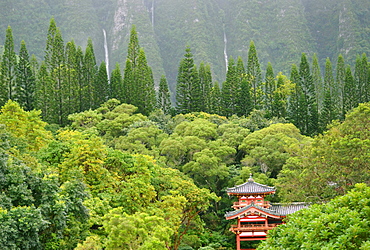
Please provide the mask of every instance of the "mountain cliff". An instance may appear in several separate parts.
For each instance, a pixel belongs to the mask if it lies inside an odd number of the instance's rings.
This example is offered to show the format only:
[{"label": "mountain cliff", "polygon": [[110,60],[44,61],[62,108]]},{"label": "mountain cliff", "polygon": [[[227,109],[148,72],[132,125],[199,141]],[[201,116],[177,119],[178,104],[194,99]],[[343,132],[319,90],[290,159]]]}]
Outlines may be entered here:
[{"label": "mountain cliff", "polygon": [[[322,65],[328,56],[334,63],[339,53],[343,54],[347,63],[352,64],[358,54],[365,53],[370,54],[370,2],[365,0],[250,0],[246,1],[230,0],[98,0],[5,0],[0,2],[0,27],[4,34],[0,38],[0,45],[4,42],[6,27],[10,25],[13,31],[16,51],[21,40],[25,40],[30,53],[35,54],[39,59],[43,59],[47,30],[50,18],[54,17],[62,32],[65,42],[74,39],[77,45],[85,46],[89,36],[93,39],[97,59],[102,60],[108,58],[111,70],[117,61],[123,67],[125,62],[129,32],[132,24],[136,25],[140,43],[145,51],[157,82],[162,74],[166,75],[172,90],[174,90],[179,61],[182,59],[186,46],[190,46],[197,64],[203,61],[210,64],[213,72],[214,80],[224,81],[227,61],[231,57],[241,56],[246,62],[250,40],[256,44],[259,59],[263,70],[270,61],[276,73],[282,71],[288,74],[291,64],[298,63],[302,52],[310,56],[316,52]],[[107,50],[104,49],[104,31],[106,35]]]}]

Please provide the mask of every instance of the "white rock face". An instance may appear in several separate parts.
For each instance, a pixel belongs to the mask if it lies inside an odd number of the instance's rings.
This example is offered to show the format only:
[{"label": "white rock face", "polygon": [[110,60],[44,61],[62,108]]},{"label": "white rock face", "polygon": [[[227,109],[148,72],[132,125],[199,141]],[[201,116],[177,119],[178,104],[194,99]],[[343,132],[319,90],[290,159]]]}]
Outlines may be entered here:
[{"label": "white rock face", "polygon": [[118,0],[117,5],[117,7],[114,16],[113,37],[113,43],[112,48],[113,50],[117,50],[119,45],[119,41],[124,37],[122,37],[124,28],[128,25],[128,7],[127,0]]}]

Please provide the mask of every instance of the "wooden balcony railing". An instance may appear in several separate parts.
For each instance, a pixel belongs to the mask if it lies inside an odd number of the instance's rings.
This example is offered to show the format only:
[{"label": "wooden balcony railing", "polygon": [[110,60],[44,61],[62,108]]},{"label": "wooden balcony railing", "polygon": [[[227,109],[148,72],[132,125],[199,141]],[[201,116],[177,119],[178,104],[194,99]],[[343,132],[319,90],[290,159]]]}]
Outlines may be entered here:
[{"label": "wooden balcony railing", "polygon": [[[246,206],[250,204],[250,202],[234,202],[232,207],[235,209],[238,209]],[[253,203],[256,204],[262,207],[263,207],[267,208],[271,206],[269,201],[264,201],[262,202],[257,202]]]},{"label": "wooden balcony railing", "polygon": [[262,224],[249,224],[245,225],[241,225],[239,228],[238,225],[232,225],[230,229],[230,231],[234,231],[232,232],[239,231],[241,232],[246,231],[261,231],[270,230],[272,229],[278,225],[281,225],[279,224],[266,224],[268,225]]}]

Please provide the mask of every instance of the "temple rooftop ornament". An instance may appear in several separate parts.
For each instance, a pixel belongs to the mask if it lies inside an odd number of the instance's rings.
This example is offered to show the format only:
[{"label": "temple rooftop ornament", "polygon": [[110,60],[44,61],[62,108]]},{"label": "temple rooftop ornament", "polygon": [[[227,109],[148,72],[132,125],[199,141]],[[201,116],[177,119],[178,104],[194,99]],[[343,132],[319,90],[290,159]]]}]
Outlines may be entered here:
[{"label": "temple rooftop ornament", "polygon": [[264,196],[275,193],[275,189],[274,187],[270,187],[266,185],[261,184],[254,182],[253,178],[251,173],[250,176],[247,182],[243,184],[230,188],[226,190],[228,195],[231,196],[237,196],[237,197],[245,195],[262,195]]}]

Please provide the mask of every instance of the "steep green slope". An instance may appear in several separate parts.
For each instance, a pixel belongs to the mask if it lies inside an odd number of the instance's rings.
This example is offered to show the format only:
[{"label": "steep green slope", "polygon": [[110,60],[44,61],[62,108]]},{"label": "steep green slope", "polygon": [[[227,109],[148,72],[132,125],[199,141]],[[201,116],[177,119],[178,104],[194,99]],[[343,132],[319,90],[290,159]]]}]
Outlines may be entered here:
[{"label": "steep green slope", "polygon": [[135,24],[138,34],[140,46],[143,47],[149,64],[152,68],[154,77],[157,83],[159,83],[160,76],[164,73],[162,62],[162,58],[159,53],[159,49],[154,37],[155,35],[151,21],[151,17],[148,5],[145,1],[129,1],[117,0],[116,2],[114,15],[110,17],[113,21],[108,32],[110,52],[110,57],[111,65],[115,65],[113,64],[118,61],[123,69],[127,54],[127,49],[131,27],[131,26]]},{"label": "steep green slope", "polygon": [[225,68],[225,64],[223,52],[224,44],[222,25],[223,14],[214,0],[210,0],[198,1],[194,0],[188,1],[172,0],[155,1],[154,24],[154,28],[160,49],[169,84],[173,87],[176,79],[179,63],[185,53],[186,46],[190,46],[194,55],[195,62],[198,66],[201,61],[210,63],[214,74],[219,79],[224,77]]},{"label": "steep green slope", "polygon": [[252,0],[245,1],[229,0],[110,0],[102,1],[92,0],[3,0],[0,4],[0,35],[0,44],[4,42],[6,26],[11,25],[13,30],[16,52],[22,39],[26,41],[30,54],[36,54],[38,58],[43,59],[47,29],[52,15],[61,29],[65,43],[73,38],[77,45],[85,46],[88,37],[92,38],[97,59],[101,62],[105,57],[103,28],[106,32],[108,45],[110,68],[118,61],[123,69],[126,56],[129,31],[133,23],[137,26],[140,44],[145,50],[149,64],[152,68],[157,84],[161,75],[165,73],[173,92],[179,63],[188,44],[191,48],[197,65],[202,61],[211,64],[214,80],[223,81],[225,77],[226,63],[229,58],[240,56],[246,61],[250,40],[255,42],[262,69],[266,67],[268,60],[272,63],[275,72],[284,71],[287,75],[292,63],[299,63],[300,53],[305,52],[309,57],[317,53],[322,67],[327,56],[335,61],[339,53],[343,54],[347,63],[352,64],[358,54],[365,53],[370,54],[370,14],[370,2],[366,0]]},{"label": "steep green slope", "polygon": [[0,2],[0,44],[4,44],[5,35],[5,31],[8,25],[12,26],[15,46],[15,50],[19,51],[20,43],[21,40],[25,40],[31,53],[41,56],[45,45],[47,31],[50,17],[51,17],[51,8],[46,0],[37,0],[33,1],[27,0],[5,0]]},{"label": "steep green slope", "polygon": [[259,0],[244,1],[230,0],[226,11],[228,19],[226,25],[230,44],[228,52],[234,56],[242,56],[246,61],[250,40],[254,41],[256,45],[258,54],[262,67],[265,68],[269,60],[272,63],[275,69],[282,70],[288,69],[292,63],[297,63],[302,52],[306,52],[310,53],[314,51],[314,42],[309,32],[308,25],[304,17],[303,7],[300,0],[257,1]]},{"label": "steep green slope", "polygon": [[342,53],[343,55],[349,63],[353,64],[356,58],[356,55],[370,52],[370,42],[369,44],[370,31],[369,27],[370,23],[370,2],[365,0],[340,0],[329,0],[325,1],[319,0],[302,0],[305,10],[305,16],[308,21],[311,34],[315,40],[317,45],[317,52],[323,64],[326,57],[336,59],[339,53]]},{"label": "steep green slope", "polygon": [[[114,7],[113,0],[104,2],[104,5],[100,4],[95,0],[33,0],[5,0],[0,3],[0,26],[1,30],[5,30],[8,25],[12,26],[14,37],[16,50],[18,50],[19,46],[21,40],[25,40],[31,54],[35,54],[38,58],[43,58],[50,17],[54,17],[62,32],[64,42],[74,39],[77,45],[85,46],[87,41],[88,37],[92,38],[95,44],[97,56],[99,58],[103,58],[103,36],[102,29],[109,18],[104,18],[103,14],[109,14]],[[0,43],[2,43],[5,36],[1,36]]]},{"label": "steep green slope", "polygon": [[[59,10],[55,15],[55,17],[57,24],[61,29],[65,42],[74,39],[76,44],[84,47],[87,43],[87,39],[91,37],[94,43],[94,48],[99,59],[103,59],[103,29],[107,29],[109,20],[110,20],[109,15],[112,15],[114,7],[114,0],[107,0],[102,4],[95,0],[72,0],[68,1],[64,0],[64,2]],[[59,1],[53,0],[57,2]]]}]

